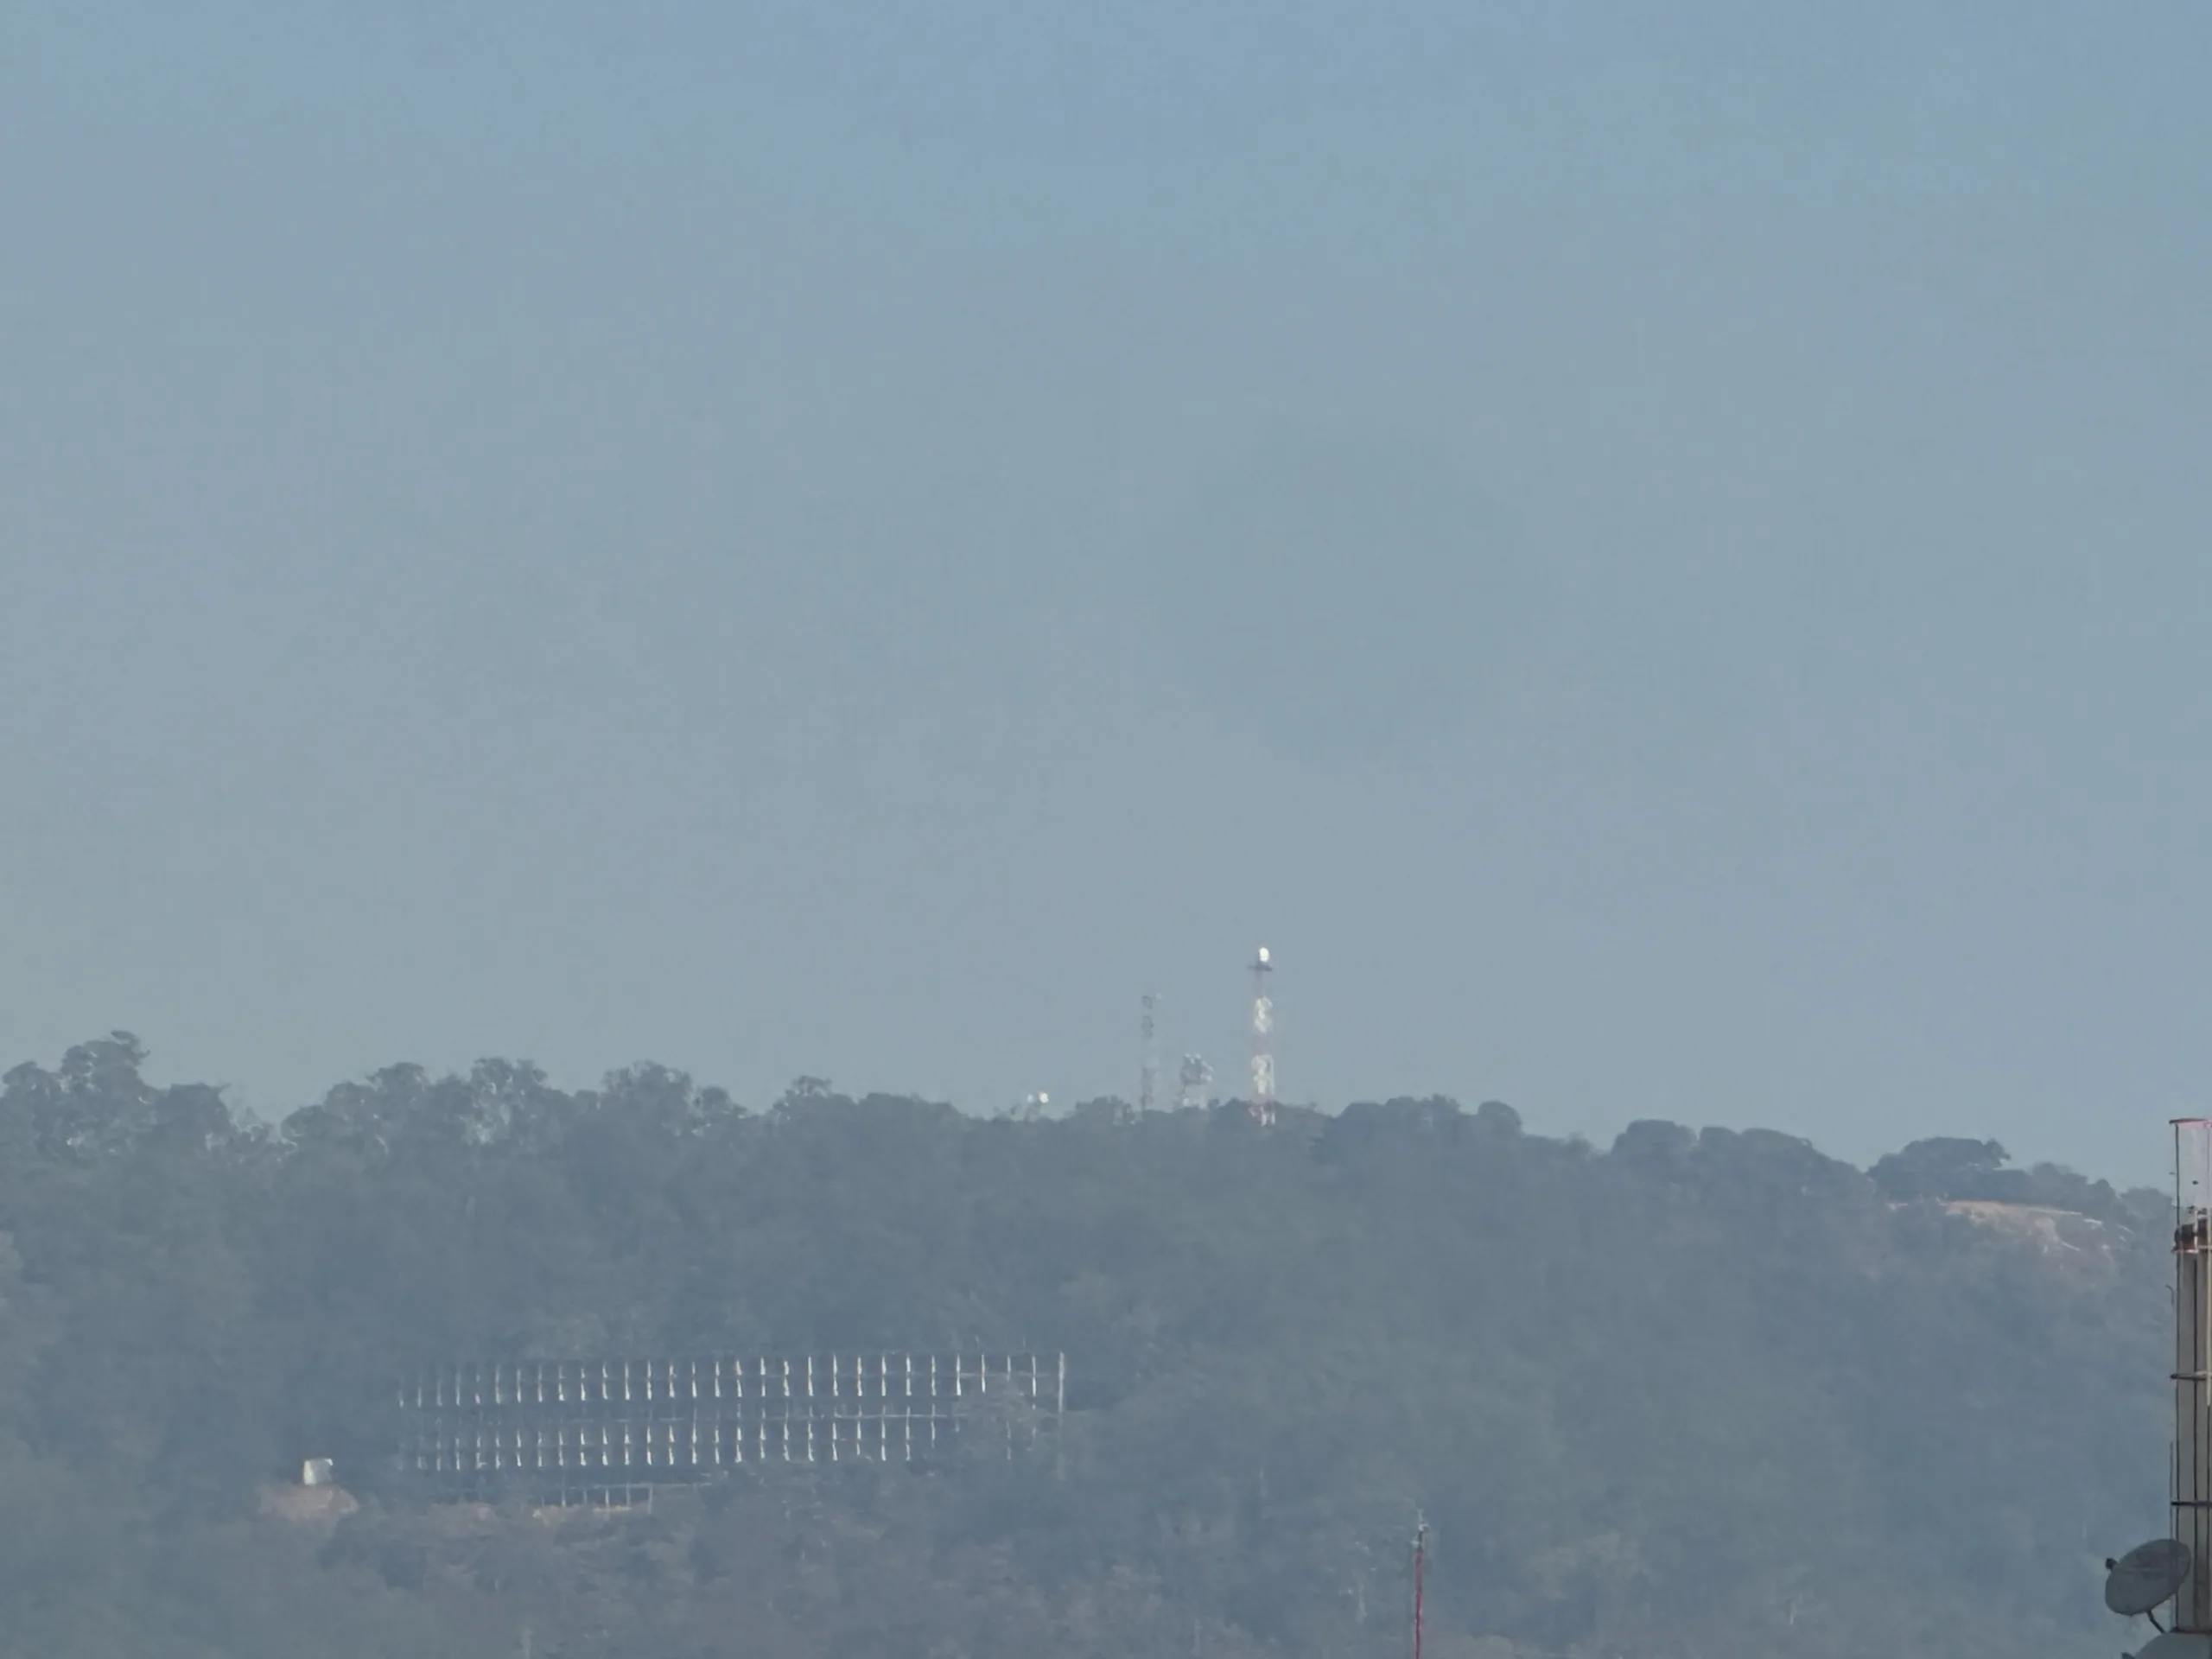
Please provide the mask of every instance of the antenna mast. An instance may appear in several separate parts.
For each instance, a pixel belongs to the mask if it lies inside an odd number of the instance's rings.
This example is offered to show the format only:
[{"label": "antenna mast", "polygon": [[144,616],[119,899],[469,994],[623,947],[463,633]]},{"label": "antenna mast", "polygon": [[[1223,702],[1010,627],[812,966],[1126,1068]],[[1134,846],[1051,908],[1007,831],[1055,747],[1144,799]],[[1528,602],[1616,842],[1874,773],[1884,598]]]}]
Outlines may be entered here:
[{"label": "antenna mast", "polygon": [[1413,1601],[1412,1659],[1422,1659],[1425,1618],[1425,1580],[1427,1528],[1425,1518],[1418,1510],[1413,1549]]},{"label": "antenna mast", "polygon": [[2176,1182],[2176,1314],[2174,1471],[2171,1537],[2184,1548],[2189,1567],[2175,1590],[2171,1630],[2195,1634],[2212,1631],[2212,1435],[2206,1431],[2212,1407],[2212,1121],[2199,1119],[2173,1122]]},{"label": "antenna mast", "polygon": [[[2172,1122],[2175,1159],[2175,1344],[2171,1379],[2174,1389],[2175,1432],[2171,1449],[2171,1535],[2142,1544],[2119,1560],[2107,1559],[2106,1607],[2125,1618],[2148,1616],[2160,1635],[2141,1650],[2146,1654],[2202,1655],[2212,1644],[2212,1433],[2208,1433],[2208,1399],[2212,1397],[2212,1119],[2177,1119]],[[2171,1602],[2170,1621],[2159,1624],[2156,1609]]]},{"label": "antenna mast", "polygon": [[1201,1055],[1187,1054],[1181,1058],[1178,1105],[1183,1109],[1202,1109],[1207,1105],[1207,1090],[1212,1080],[1211,1068]]},{"label": "antenna mast", "polygon": [[1255,1121],[1262,1125],[1271,1125],[1275,1120],[1276,1086],[1272,1041],[1274,1024],[1273,1007],[1268,988],[1272,966],[1268,948],[1261,945],[1250,967],[1254,991],[1251,1020],[1251,1097],[1249,1109]]},{"label": "antenna mast", "polygon": [[1140,1113],[1149,1114],[1155,1109],[1158,1076],[1158,1057],[1156,1039],[1157,995],[1147,990],[1141,998],[1140,1034],[1142,1047],[1139,1104]]}]

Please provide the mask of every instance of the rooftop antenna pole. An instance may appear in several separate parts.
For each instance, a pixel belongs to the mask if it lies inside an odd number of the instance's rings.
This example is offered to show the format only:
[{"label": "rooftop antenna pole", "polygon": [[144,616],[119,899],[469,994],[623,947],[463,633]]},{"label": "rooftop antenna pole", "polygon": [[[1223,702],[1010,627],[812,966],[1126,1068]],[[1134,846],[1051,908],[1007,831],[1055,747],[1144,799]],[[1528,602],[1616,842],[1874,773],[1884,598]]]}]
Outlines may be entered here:
[{"label": "rooftop antenna pole", "polygon": [[1251,1020],[1251,1097],[1249,1109],[1257,1123],[1268,1126],[1275,1121],[1276,1085],[1272,1043],[1274,1023],[1272,1001],[1268,990],[1272,967],[1268,948],[1261,945],[1250,967],[1254,991]]},{"label": "rooftop antenna pole", "polygon": [[1156,1037],[1157,995],[1147,990],[1141,995],[1140,1028],[1142,1050],[1139,1102],[1139,1112],[1148,1115],[1154,1111],[1157,1103],[1158,1057]]},{"label": "rooftop antenna pole", "polygon": [[[2212,1119],[2173,1120],[2175,1164],[2175,1344],[2171,1379],[2175,1392],[2175,1428],[2171,1462],[2171,1535],[2145,1543],[2118,1560],[2107,1559],[2104,1599],[2108,1610],[2126,1618],[2147,1616],[2162,1635],[2142,1650],[2204,1653],[2212,1628],[2212,1436],[2206,1426],[2212,1418]],[[2156,1610],[2171,1603],[2170,1620],[2161,1624]]]},{"label": "rooftop antenna pole", "polygon": [[2192,1633],[2212,1631],[2212,1435],[2206,1432],[2212,1408],[2212,1122],[2196,1118],[2173,1122],[2176,1175],[2176,1349],[2173,1380],[2177,1393],[2171,1538],[2186,1548],[2190,1568],[2175,1589],[2172,1630]]},{"label": "rooftop antenna pole", "polygon": [[1427,1528],[1425,1518],[1417,1510],[1413,1552],[1413,1603],[1412,1659],[1423,1659],[1423,1647],[1425,1617],[1425,1580]]}]

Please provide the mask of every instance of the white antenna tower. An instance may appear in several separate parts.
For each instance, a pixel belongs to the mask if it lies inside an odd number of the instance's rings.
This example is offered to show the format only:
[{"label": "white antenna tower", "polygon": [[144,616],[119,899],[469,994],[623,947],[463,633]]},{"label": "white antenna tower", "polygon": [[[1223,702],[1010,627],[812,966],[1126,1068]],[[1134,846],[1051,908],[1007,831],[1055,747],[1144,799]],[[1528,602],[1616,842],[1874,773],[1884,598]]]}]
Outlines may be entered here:
[{"label": "white antenna tower", "polygon": [[1251,965],[1254,993],[1251,1021],[1251,1096],[1249,1108],[1255,1120],[1262,1126],[1274,1123],[1276,1113],[1276,1080],[1272,1044],[1274,1017],[1268,987],[1272,967],[1268,948],[1261,945]]},{"label": "white antenna tower", "polygon": [[1156,1014],[1158,1000],[1155,993],[1147,990],[1141,998],[1140,1033],[1142,1048],[1139,1103],[1140,1113],[1149,1114],[1154,1110],[1157,1103],[1158,1058],[1156,1038]]}]

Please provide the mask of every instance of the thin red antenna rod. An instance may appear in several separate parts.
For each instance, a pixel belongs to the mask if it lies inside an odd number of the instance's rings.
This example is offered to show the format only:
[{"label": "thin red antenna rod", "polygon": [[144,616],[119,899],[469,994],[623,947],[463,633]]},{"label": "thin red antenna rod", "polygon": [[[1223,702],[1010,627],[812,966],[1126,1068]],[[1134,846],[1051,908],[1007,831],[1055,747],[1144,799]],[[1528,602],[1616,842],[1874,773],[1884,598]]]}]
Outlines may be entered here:
[{"label": "thin red antenna rod", "polygon": [[1425,1614],[1425,1577],[1427,1528],[1425,1518],[1418,1511],[1414,1545],[1413,1573],[1414,1586],[1412,1647],[1412,1659],[1423,1659],[1423,1644]]}]

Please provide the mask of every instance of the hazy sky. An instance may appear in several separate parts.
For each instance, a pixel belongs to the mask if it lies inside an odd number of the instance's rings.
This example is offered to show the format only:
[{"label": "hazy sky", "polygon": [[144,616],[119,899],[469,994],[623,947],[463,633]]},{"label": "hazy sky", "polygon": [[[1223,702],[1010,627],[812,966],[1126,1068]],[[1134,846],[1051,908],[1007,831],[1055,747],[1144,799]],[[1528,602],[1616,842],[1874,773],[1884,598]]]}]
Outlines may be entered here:
[{"label": "hazy sky", "polygon": [[116,1025],[143,1036],[159,1077],[212,1077],[268,1114],[390,1061],[530,1056],[568,1084],[652,1057],[766,1102],[798,1072],[999,1109],[1027,1090],[1135,1093],[1138,993],[1160,992],[1165,1044],[1241,1073],[1243,963],[1274,947],[1285,1094],[1322,1102],[1438,1090],[1603,1139],[1636,1116],[1789,1128],[1860,1160],[1925,1133],[1974,1133],[2104,1174],[2156,1179],[2165,1116],[2212,1107],[2212,12],[2202,3],[1624,3],[607,4],[18,3],[0,9],[0,1052],[39,1060]]}]

